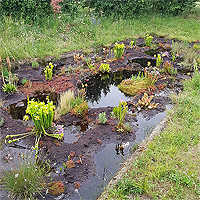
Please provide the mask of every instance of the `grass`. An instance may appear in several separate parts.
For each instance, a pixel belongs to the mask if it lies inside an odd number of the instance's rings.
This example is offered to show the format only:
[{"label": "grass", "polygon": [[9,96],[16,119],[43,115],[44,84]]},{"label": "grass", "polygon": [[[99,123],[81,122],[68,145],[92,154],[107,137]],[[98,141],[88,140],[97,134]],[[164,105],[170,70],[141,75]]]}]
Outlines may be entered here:
[{"label": "grass", "polygon": [[133,39],[139,36],[145,37],[147,33],[152,34],[156,34],[162,36],[168,36],[171,38],[176,38],[185,41],[194,41],[200,36],[200,25],[198,22],[200,18],[198,12],[191,14],[185,18],[182,16],[173,17],[169,16],[135,17],[131,20],[118,20],[110,18],[101,18],[101,21],[98,26],[97,24],[93,25],[90,15],[85,9],[79,16],[73,19],[64,14],[63,14],[56,18],[50,17],[43,20],[43,23],[39,24],[26,24],[22,21],[12,19],[9,17],[5,17],[1,19],[0,24],[1,27],[0,32],[1,37],[0,42],[1,47],[0,52],[2,59],[6,58],[8,56],[16,60],[27,58],[41,58],[47,56],[54,56],[59,57],[60,54],[70,51],[80,49],[85,49],[89,47],[97,47],[101,45],[105,45],[129,38]]},{"label": "grass", "polygon": [[129,199],[127,198],[136,199],[142,199],[144,196],[152,199],[200,199],[200,178],[199,174],[200,156],[200,136],[199,132],[200,120],[200,103],[199,101],[200,95],[199,91],[200,87],[200,73],[196,70],[193,78],[184,82],[185,90],[177,96],[174,96],[175,105],[173,110],[168,113],[169,120],[168,121],[167,126],[164,131],[154,138],[154,140],[148,143],[148,147],[142,154],[142,155],[133,162],[131,168],[112,190],[110,190],[107,194],[108,199]]},{"label": "grass", "polygon": [[41,194],[41,192],[44,188],[46,184],[45,182],[45,178],[44,178],[47,173],[46,168],[43,166],[38,165],[38,162],[33,158],[32,153],[27,153],[27,152],[24,154],[19,154],[18,158],[19,158],[18,162],[15,162],[17,163],[11,165],[9,170],[5,169],[1,174],[1,182],[3,185],[3,189],[9,191],[12,197],[17,197],[20,199],[28,200],[29,199],[35,199],[36,194]]},{"label": "grass", "polygon": [[60,116],[65,114],[69,112],[72,108],[71,101],[74,101],[74,91],[70,90],[67,91],[60,95],[60,99],[57,109],[55,111],[55,115],[54,117],[56,120],[59,119]]}]

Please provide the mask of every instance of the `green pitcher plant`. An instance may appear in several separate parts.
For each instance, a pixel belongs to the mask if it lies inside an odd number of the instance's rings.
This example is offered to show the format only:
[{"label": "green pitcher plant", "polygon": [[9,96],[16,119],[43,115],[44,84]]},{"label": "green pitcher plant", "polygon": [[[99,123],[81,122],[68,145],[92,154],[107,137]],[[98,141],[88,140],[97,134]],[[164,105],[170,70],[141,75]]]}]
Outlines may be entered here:
[{"label": "green pitcher plant", "polygon": [[[36,150],[36,156],[35,154],[36,158],[38,154],[38,147],[41,136],[44,135],[52,137],[59,139],[62,139],[64,134],[63,133],[63,127],[60,125],[56,125],[53,123],[53,119],[55,106],[54,106],[52,101],[49,100],[49,97],[47,97],[47,105],[43,102],[33,100],[35,99],[29,100],[29,97],[27,97],[28,101],[27,109],[26,110],[26,114],[29,114],[33,122],[35,127],[31,132],[14,135],[7,135],[5,139],[9,138],[17,137],[18,138],[10,139],[8,141],[8,143],[15,142],[28,136],[34,134],[36,137],[34,150]],[[29,120],[29,116],[26,115],[22,118],[26,121]]]}]

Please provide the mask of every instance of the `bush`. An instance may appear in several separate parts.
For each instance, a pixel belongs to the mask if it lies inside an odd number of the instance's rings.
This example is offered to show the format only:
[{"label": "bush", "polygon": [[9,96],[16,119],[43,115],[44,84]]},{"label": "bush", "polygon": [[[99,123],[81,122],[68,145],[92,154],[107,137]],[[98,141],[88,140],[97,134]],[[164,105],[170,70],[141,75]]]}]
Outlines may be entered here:
[{"label": "bush", "polygon": [[[170,14],[175,15],[180,14],[184,12],[186,12],[195,6],[195,4],[196,0],[187,0],[183,1],[171,0],[167,1],[163,0],[133,0],[97,0],[99,1],[93,0],[86,0],[85,5],[85,6],[89,6],[90,8],[94,8],[97,13],[99,13],[99,11],[102,11],[105,16],[113,15],[116,16],[120,16],[124,18],[132,18],[132,16],[136,14],[153,13]],[[114,13],[112,12],[115,11]]]},{"label": "bush", "polygon": [[9,0],[4,0],[0,2],[0,13],[3,15],[10,16],[10,15],[14,18],[21,18],[29,21],[33,21],[36,19],[37,19],[51,15],[53,12],[53,10],[51,6],[50,5],[51,0]]}]

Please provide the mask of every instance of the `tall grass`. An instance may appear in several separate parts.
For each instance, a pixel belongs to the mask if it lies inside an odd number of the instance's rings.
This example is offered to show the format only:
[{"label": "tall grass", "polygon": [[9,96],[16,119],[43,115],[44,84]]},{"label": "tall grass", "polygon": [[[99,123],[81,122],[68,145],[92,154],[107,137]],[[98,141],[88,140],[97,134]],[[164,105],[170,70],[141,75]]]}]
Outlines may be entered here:
[{"label": "tall grass", "polygon": [[110,18],[91,17],[91,13],[84,9],[78,16],[72,19],[68,15],[62,14],[56,17],[48,17],[44,19],[39,23],[26,24],[24,21],[11,19],[10,17],[3,17],[0,22],[0,46],[1,44],[0,55],[4,58],[8,56],[14,59],[19,59],[40,57],[44,57],[50,55],[59,57],[60,54],[73,50],[104,45],[129,38],[136,38],[140,36],[144,37],[147,33],[152,34],[156,34],[162,36],[168,35],[171,38],[176,38],[180,40],[194,41],[199,38],[200,32],[199,16],[198,13],[189,16],[189,19],[179,16],[175,17],[167,16],[157,16],[147,17],[143,16],[135,17],[131,20],[122,20],[110,17]]}]

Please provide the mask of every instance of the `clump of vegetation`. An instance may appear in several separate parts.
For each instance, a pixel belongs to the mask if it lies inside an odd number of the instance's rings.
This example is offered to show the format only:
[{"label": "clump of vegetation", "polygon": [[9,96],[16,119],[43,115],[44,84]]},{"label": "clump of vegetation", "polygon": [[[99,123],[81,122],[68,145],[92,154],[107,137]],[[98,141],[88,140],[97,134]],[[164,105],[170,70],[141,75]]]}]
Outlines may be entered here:
[{"label": "clump of vegetation", "polygon": [[145,45],[146,47],[150,47],[152,42],[153,38],[152,36],[147,34],[145,40]]},{"label": "clump of vegetation", "polygon": [[188,43],[187,42],[177,43],[177,42],[172,44],[172,53],[179,55],[182,55],[183,57],[183,61],[179,64],[185,66],[189,66],[189,67],[193,65],[194,64],[194,60],[198,60],[199,56],[199,54],[197,50],[190,47]]},{"label": "clump of vegetation", "polygon": [[71,102],[74,100],[74,91],[70,90],[63,92],[60,96],[60,98],[58,106],[55,111],[55,115],[54,117],[56,121],[61,115],[64,115],[69,112],[72,108]]},{"label": "clump of vegetation", "polygon": [[71,102],[72,108],[70,112],[74,115],[76,116],[80,116],[84,117],[88,112],[89,105],[88,107],[87,101],[86,101],[82,98],[78,97],[74,97],[76,98]]},{"label": "clump of vegetation", "polygon": [[103,73],[108,72],[106,73],[110,72],[110,69],[109,64],[104,64],[102,62],[99,69],[101,73]]},{"label": "clump of vegetation", "polygon": [[1,179],[3,187],[5,190],[9,191],[12,197],[16,197],[20,199],[35,199],[36,195],[39,194],[42,196],[41,192],[44,188],[46,184],[45,181],[45,177],[49,172],[50,167],[49,165],[45,166],[40,166],[36,159],[32,159],[32,154],[28,155],[27,153],[23,155],[23,156],[19,154],[18,156],[19,160],[18,164],[14,164],[8,169],[4,170],[1,174]]},{"label": "clump of vegetation", "polygon": [[32,68],[36,69],[39,68],[39,64],[35,59],[32,63]]},{"label": "clump of vegetation", "polygon": [[[32,134],[36,136],[35,142],[35,146],[34,150],[36,150],[36,156],[35,154],[36,158],[38,154],[38,148],[40,139],[42,135],[53,137],[58,139],[62,139],[63,135],[63,130],[60,126],[56,126],[52,123],[53,121],[54,112],[55,106],[54,106],[52,101],[49,101],[49,97],[47,97],[47,105],[43,102],[37,102],[33,99],[30,101],[28,97],[28,103],[26,111],[26,113],[30,115],[35,127],[32,131],[32,132],[25,133],[14,135],[7,135],[6,138],[7,140],[9,137],[8,143],[15,142],[28,136],[32,135]],[[24,119],[24,121],[29,120],[29,116],[25,114]],[[10,139],[10,138],[14,138],[15,139]]]},{"label": "clump of vegetation", "polygon": [[65,188],[65,187],[61,181],[54,181],[50,183],[48,183],[49,194],[50,193],[54,195],[58,195],[64,192]]},{"label": "clump of vegetation", "polygon": [[124,124],[124,128],[125,132],[127,132],[131,133],[132,132],[132,128],[129,122],[127,122]]},{"label": "clump of vegetation", "polygon": [[114,106],[112,111],[113,115],[114,116],[118,119],[118,123],[116,127],[118,131],[124,132],[122,131],[124,131],[124,127],[123,123],[127,113],[128,113],[128,107],[126,102],[124,101],[119,101],[119,106],[115,107]]},{"label": "clump of vegetation", "polygon": [[21,82],[24,86],[28,81],[28,79],[24,78],[23,78]]},{"label": "clump of vegetation", "polygon": [[[156,60],[156,67],[160,67],[160,66],[163,62],[163,57],[162,59],[161,54],[158,54]],[[156,55],[153,56],[156,57]]]},{"label": "clump of vegetation", "polygon": [[15,85],[19,79],[18,78],[16,74],[12,75],[11,70],[11,65],[9,57],[6,58],[8,66],[8,70],[9,74],[7,79],[6,77],[6,80],[4,80],[4,76],[3,72],[4,70],[2,65],[1,56],[0,57],[0,66],[2,74],[3,83],[2,90],[6,93],[12,93],[16,92],[17,89]]},{"label": "clump of vegetation", "polygon": [[48,80],[52,80],[53,70],[54,65],[50,62],[49,65],[47,65],[44,71],[45,75],[45,79]]},{"label": "clump of vegetation", "polygon": [[153,72],[148,72],[150,71],[151,67],[149,70],[149,71],[145,67],[144,74],[140,72],[139,72],[138,76],[132,76],[131,79],[126,79],[121,82],[118,86],[118,88],[122,91],[127,94],[132,95],[134,96],[138,91],[142,90],[146,90],[149,86],[153,86],[158,79],[158,72],[152,71]]},{"label": "clump of vegetation", "polygon": [[124,44],[122,43],[121,45],[117,43],[116,42],[114,49],[115,57],[118,59],[122,57],[124,52]]},{"label": "clump of vegetation", "polygon": [[162,69],[160,69],[160,72],[163,73],[174,75],[175,75],[179,72],[177,72],[177,68],[174,68],[172,65],[172,64],[167,61],[168,62],[164,62],[166,63],[164,64]]},{"label": "clump of vegetation", "polygon": [[196,43],[193,45],[193,49],[196,50],[200,50],[200,45]]},{"label": "clump of vegetation", "polygon": [[98,117],[101,124],[105,124],[107,120],[106,115],[106,113],[104,112],[100,113],[99,113]]},{"label": "clump of vegetation", "polygon": [[149,109],[158,108],[156,107],[160,104],[158,103],[151,103],[151,99],[152,100],[154,96],[153,95],[149,96],[148,95],[147,93],[144,93],[143,97],[140,99],[139,99],[137,104],[136,105],[136,106],[140,106],[142,109],[144,107]]}]

